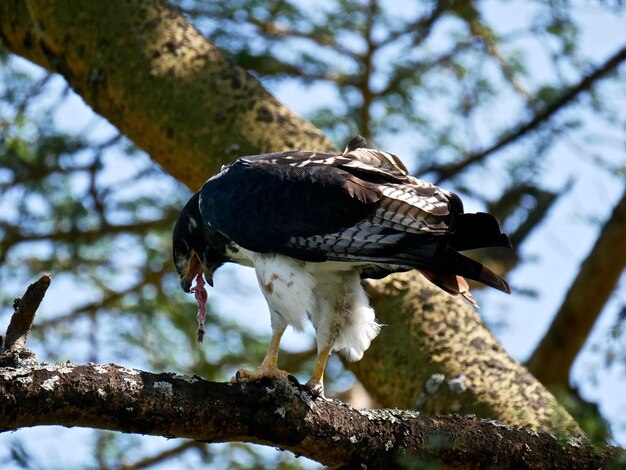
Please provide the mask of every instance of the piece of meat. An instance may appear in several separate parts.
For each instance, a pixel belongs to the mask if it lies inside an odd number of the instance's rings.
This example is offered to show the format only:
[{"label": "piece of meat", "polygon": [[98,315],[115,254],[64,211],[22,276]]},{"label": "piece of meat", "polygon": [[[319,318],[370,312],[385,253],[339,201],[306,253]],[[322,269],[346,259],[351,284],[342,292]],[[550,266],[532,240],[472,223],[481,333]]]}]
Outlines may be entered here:
[{"label": "piece of meat", "polygon": [[202,342],[205,333],[205,329],[204,325],[207,311],[206,308],[206,304],[208,297],[208,293],[204,286],[205,282],[204,281],[202,272],[200,270],[196,277],[196,283],[194,287],[189,290],[194,293],[198,308],[198,312],[196,317],[198,322],[197,339],[198,342]]}]

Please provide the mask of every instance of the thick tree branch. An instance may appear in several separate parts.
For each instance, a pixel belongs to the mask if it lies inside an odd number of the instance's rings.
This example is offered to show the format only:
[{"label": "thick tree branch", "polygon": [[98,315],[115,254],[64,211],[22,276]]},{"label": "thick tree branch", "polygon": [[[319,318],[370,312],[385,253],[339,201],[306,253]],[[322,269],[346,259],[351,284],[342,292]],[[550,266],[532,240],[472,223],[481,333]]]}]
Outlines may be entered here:
[{"label": "thick tree branch", "polygon": [[577,469],[598,468],[623,455],[621,450],[614,448],[593,449],[579,440],[561,441],[550,435],[515,429],[492,421],[452,416],[435,417],[394,410],[361,411],[339,402],[315,399],[280,380],[245,384],[216,383],[174,374],[155,374],[113,365],[36,364],[19,368],[0,368],[0,432],[30,426],[62,423],[66,426],[77,426],[187,438],[205,442],[244,441],[281,447],[331,466],[365,464],[370,468],[387,468],[391,465],[412,466],[421,461],[437,461],[451,467],[476,468],[480,467]]},{"label": "thick tree branch", "polygon": [[566,90],[560,97],[547,105],[540,111],[536,113],[527,121],[522,123],[505,133],[497,142],[485,149],[471,154],[461,161],[443,165],[435,165],[426,168],[420,169],[419,173],[427,173],[432,172],[437,175],[437,184],[456,175],[470,166],[484,160],[489,156],[516,141],[549,120],[562,109],[573,103],[580,94],[589,90],[600,80],[616,69],[626,58],[626,47],[623,47],[603,64],[584,77],[575,85]]},{"label": "thick tree branch", "polygon": [[282,105],[244,70],[231,64],[218,49],[206,40],[177,10],[160,0],[119,2],[45,1],[8,0],[0,3],[0,40],[12,51],[51,71],[60,73],[94,110],[108,119],[154,158],[168,173],[196,189],[225,161],[241,155],[280,150],[310,148],[328,151],[334,147],[319,130]]},{"label": "thick tree branch", "polygon": [[529,360],[528,367],[534,375],[546,385],[567,387],[569,383],[569,374],[573,363],[603,308],[617,284],[626,266],[626,191],[615,207],[611,216],[602,229],[594,246],[582,265],[550,327]]},{"label": "thick tree branch", "polygon": [[431,414],[458,413],[462,414],[475,413],[482,417],[497,419],[516,426],[542,431],[556,431],[581,435],[578,425],[561,407],[552,395],[521,365],[510,357],[494,336],[485,328],[477,312],[464,300],[449,295],[425,280],[421,274],[414,271],[397,275],[388,283],[369,283],[368,293],[379,321],[386,325],[360,361],[346,364],[357,376],[376,401],[386,407],[396,406],[403,409],[414,409]]}]

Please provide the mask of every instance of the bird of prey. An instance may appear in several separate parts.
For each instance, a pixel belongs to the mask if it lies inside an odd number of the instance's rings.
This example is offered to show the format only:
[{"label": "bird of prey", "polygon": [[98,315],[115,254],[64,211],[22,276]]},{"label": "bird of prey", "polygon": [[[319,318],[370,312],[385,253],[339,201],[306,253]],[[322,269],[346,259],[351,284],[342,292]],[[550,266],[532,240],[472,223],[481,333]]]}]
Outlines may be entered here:
[{"label": "bird of prey", "polygon": [[476,306],[465,277],[510,294],[507,282],[481,264],[458,252],[470,249],[495,246],[510,247],[510,242],[493,216],[486,213],[464,213],[462,202],[457,195],[409,175],[407,169],[398,157],[387,152],[370,148],[364,138],[357,136],[351,140],[342,154],[301,151],[291,151],[242,157],[225,166],[193,195],[182,211],[173,232],[173,257],[183,291],[189,292],[194,279],[200,284],[195,287],[197,297],[203,289],[202,273],[212,287],[214,272],[224,263],[231,262],[253,267],[270,311],[272,336],[266,356],[257,371],[239,370],[236,377],[241,381],[289,376],[277,366],[280,339],[288,324],[299,330],[307,318],[315,327],[318,353],[312,376],[305,386],[315,395],[323,395],[323,375],[329,355],[336,350],[351,361],[359,360],[381,329],[360,282],[365,278],[382,278],[391,273],[417,269],[429,280],[450,294],[461,295]]}]

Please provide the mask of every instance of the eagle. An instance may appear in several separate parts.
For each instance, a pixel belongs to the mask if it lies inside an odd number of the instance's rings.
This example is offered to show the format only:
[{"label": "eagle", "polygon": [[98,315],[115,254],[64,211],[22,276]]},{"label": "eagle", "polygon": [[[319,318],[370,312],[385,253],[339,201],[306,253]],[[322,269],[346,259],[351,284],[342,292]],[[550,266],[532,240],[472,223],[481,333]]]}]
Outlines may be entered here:
[{"label": "eagle", "polygon": [[[308,318],[316,331],[317,357],[312,374],[305,386],[313,395],[323,396],[323,378],[327,360],[332,352],[339,352],[349,361],[358,361],[381,330],[360,281],[369,278],[382,278],[392,273],[416,269],[430,281],[452,295],[461,295],[476,306],[465,277],[510,294],[507,282],[480,263],[458,252],[485,247],[512,247],[494,216],[486,213],[464,213],[461,199],[455,194],[412,176],[399,158],[391,153],[371,148],[363,137],[355,136],[341,154],[305,151],[290,151],[240,157],[211,177],[183,208],[173,231],[173,260],[184,292],[195,291],[200,310],[206,298],[203,277],[213,287],[213,273],[223,264],[231,262],[254,268],[260,287],[269,307],[272,335],[266,355],[258,370],[239,370],[236,375],[236,381],[254,381],[263,378],[292,378],[277,366],[280,339],[288,325],[300,330]],[[201,328],[205,318],[199,313]]]}]

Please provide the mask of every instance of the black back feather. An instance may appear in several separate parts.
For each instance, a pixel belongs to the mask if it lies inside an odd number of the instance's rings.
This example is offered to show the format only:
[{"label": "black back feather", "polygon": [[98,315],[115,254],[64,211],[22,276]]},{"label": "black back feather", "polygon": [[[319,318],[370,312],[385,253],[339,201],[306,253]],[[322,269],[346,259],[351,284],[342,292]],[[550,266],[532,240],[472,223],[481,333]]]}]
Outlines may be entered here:
[{"label": "black back feather", "polygon": [[464,214],[462,202],[458,196],[410,176],[403,164],[395,155],[368,148],[366,140],[358,136],[351,140],[342,155],[298,151],[242,157],[226,167],[204,185],[199,194],[202,220],[213,229],[242,247],[257,252],[275,252],[308,261],[332,260],[359,263],[364,276],[380,277],[385,274],[411,269],[422,269],[434,275],[454,274],[478,281],[505,292],[511,292],[508,283],[481,264],[462,255],[458,251],[491,246],[510,247],[510,242],[494,217],[486,213]]}]

